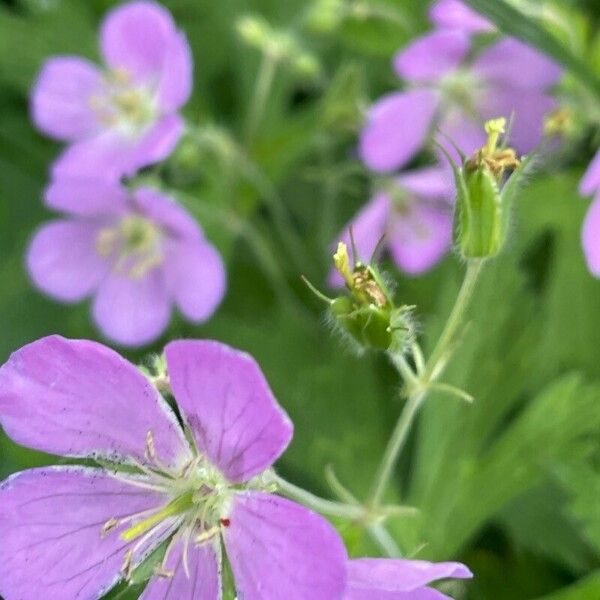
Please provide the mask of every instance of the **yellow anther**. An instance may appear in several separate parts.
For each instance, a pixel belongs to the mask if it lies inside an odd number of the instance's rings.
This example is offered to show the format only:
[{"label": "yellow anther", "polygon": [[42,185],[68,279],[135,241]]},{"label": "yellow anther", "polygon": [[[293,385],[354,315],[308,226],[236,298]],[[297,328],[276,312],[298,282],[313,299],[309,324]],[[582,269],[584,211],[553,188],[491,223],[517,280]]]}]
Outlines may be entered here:
[{"label": "yellow anther", "polygon": [[352,272],[350,268],[350,261],[346,244],[343,242],[339,242],[337,250],[333,256],[334,264],[336,268],[350,289],[353,287],[353,279]]},{"label": "yellow anther", "polygon": [[220,531],[220,527],[214,526],[209,529],[204,531],[194,539],[195,545],[201,545],[205,543],[215,537]]},{"label": "yellow anther", "polygon": [[154,462],[156,461],[156,452],[152,430],[148,430],[146,437],[146,441],[145,454],[147,460]]},{"label": "yellow anther", "polygon": [[116,518],[111,518],[104,524],[101,530],[101,538],[104,538],[118,526],[119,522]]},{"label": "yellow anther", "polygon": [[164,262],[160,242],[162,235],[160,228],[151,221],[141,216],[132,215],[124,218],[113,227],[103,229],[98,233],[95,244],[97,253],[103,257],[115,256],[114,270],[133,279],[140,279],[147,273]]},{"label": "yellow anther", "polygon": [[156,565],[154,568],[153,572],[156,577],[166,579],[170,579],[174,577],[175,573],[174,571],[166,569],[163,565]]},{"label": "yellow anther", "polygon": [[113,228],[104,228],[98,233],[95,246],[98,254],[103,257],[109,257],[115,250],[119,240],[118,231]]},{"label": "yellow anther", "polygon": [[127,580],[129,580],[131,576],[133,563],[133,549],[129,549],[125,554],[123,562],[121,569],[121,575]]}]

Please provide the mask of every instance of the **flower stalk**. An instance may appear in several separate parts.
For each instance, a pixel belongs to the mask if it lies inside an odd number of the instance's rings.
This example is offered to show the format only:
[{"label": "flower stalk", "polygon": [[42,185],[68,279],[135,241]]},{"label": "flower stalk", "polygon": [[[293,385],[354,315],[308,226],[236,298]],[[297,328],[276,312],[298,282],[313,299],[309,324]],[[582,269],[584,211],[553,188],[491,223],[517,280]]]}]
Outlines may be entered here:
[{"label": "flower stalk", "polygon": [[[466,273],[455,303],[440,337],[429,359],[412,380],[408,380],[407,391],[407,400],[390,438],[377,472],[373,485],[368,505],[376,511],[388,486],[401,451],[405,444],[419,409],[444,369],[446,365],[459,329],[464,321],[465,314],[470,302],[482,269],[482,260],[470,260],[467,265]],[[394,362],[398,364],[399,370],[410,369],[403,357],[392,357]]]}]

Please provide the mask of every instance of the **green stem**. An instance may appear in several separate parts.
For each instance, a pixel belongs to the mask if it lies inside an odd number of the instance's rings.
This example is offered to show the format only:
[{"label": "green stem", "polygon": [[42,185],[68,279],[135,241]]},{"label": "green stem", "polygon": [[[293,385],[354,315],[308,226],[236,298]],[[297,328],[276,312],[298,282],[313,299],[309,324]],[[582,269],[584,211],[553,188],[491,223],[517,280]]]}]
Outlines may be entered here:
[{"label": "green stem", "polygon": [[269,94],[274,80],[278,59],[275,53],[267,51],[263,53],[261,64],[257,76],[248,114],[245,132],[245,136],[246,146],[248,146],[253,138],[263,117]]},{"label": "green stem", "polygon": [[425,398],[426,394],[424,390],[416,394],[410,395],[392,433],[376,475],[372,490],[369,504],[372,506],[378,506],[388,485],[399,455],[408,436],[411,426],[421,404]]},{"label": "green stem", "polygon": [[328,500],[315,495],[310,492],[291,483],[275,474],[274,473],[273,478],[279,489],[283,494],[324,515],[344,518],[354,520],[359,520],[365,518],[365,509],[358,505],[354,505]]},{"label": "green stem", "polygon": [[482,267],[482,261],[478,260],[472,260],[468,262],[465,276],[453,308],[440,337],[426,365],[422,379],[425,385],[434,380],[441,374],[442,366],[445,361],[446,355],[464,318],[465,313],[468,307],[478,280]]},{"label": "green stem", "polygon": [[412,425],[420,407],[427,396],[431,384],[442,372],[450,347],[461,324],[470,301],[478,278],[481,271],[482,261],[470,261],[467,266],[466,274],[455,303],[440,337],[418,380],[418,385],[409,385],[409,391],[406,403],[393,431],[383,456],[373,485],[369,503],[371,507],[378,507],[387,488],[401,451],[406,441]]}]

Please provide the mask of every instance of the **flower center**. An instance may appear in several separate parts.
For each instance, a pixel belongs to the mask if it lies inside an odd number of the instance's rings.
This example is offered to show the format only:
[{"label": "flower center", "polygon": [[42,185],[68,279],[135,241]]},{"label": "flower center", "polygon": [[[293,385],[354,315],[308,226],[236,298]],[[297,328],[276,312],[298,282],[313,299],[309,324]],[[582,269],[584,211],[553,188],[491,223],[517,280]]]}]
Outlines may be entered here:
[{"label": "flower center", "polygon": [[139,215],[131,215],[121,219],[116,226],[101,229],[96,238],[96,250],[101,257],[112,257],[114,261],[114,271],[134,279],[139,279],[158,266],[163,263],[162,239],[163,235],[159,227],[153,222]]},{"label": "flower center", "polygon": [[169,577],[174,574],[167,570],[168,557],[175,544],[182,540],[184,544],[184,567],[187,573],[187,550],[190,544],[198,546],[207,543],[220,534],[222,527],[229,527],[231,522],[229,515],[234,488],[202,455],[197,454],[179,470],[164,465],[156,455],[152,433],[148,432],[146,443],[147,464],[132,461],[140,472],[135,474],[107,472],[114,477],[134,486],[160,493],[165,496],[165,503],[162,507],[118,519],[110,519],[101,529],[102,538],[118,529],[121,540],[132,543],[124,558],[122,574],[125,578],[130,578],[137,558],[145,552],[149,540],[154,540],[161,535],[165,537],[172,536],[160,565],[155,565],[155,575]]},{"label": "flower center", "polygon": [[117,130],[129,136],[137,136],[156,120],[156,107],[154,99],[149,90],[134,83],[129,73],[124,68],[109,72],[106,76],[106,86],[105,93],[92,95],[89,100],[90,105],[97,116],[98,121],[103,125]]},{"label": "flower center", "polygon": [[471,70],[465,69],[458,69],[446,75],[439,81],[438,86],[442,94],[443,99],[449,104],[460,109],[473,117],[478,117],[478,112],[477,107],[479,99],[484,87],[484,82],[479,78],[475,76]]}]

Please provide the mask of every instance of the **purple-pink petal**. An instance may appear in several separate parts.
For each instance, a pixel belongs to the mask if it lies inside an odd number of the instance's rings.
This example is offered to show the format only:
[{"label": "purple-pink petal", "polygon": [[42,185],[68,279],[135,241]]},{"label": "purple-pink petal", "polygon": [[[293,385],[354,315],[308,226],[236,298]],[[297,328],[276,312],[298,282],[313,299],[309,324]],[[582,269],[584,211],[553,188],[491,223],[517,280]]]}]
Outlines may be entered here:
[{"label": "purple-pink petal", "polygon": [[164,578],[156,577],[152,579],[140,597],[140,600],[218,600],[222,597],[220,569],[220,548],[210,541],[200,546],[193,543],[189,545],[187,557],[187,565],[189,569],[189,578],[185,570],[184,563],[185,542],[180,539],[171,550],[165,567],[174,574],[172,578]]},{"label": "purple-pink petal", "polygon": [[[101,536],[102,527],[110,519],[123,517],[160,506],[164,500],[155,493],[137,488],[109,477],[99,470],[80,467],[52,467],[22,472],[11,477],[0,485],[0,594],[8,600],[38,600],[42,597],[63,600],[99,598],[119,581],[121,568],[129,543],[122,540],[118,530],[107,536]],[[133,559],[135,565],[162,540],[155,539],[147,545],[143,545]]]},{"label": "purple-pink petal", "polygon": [[230,524],[223,532],[228,557],[233,571],[238,595],[246,600],[263,600],[267,598],[284,598],[288,600],[342,600],[346,582],[346,551],[336,531],[324,518],[289,500],[269,494],[254,492],[236,494],[230,516]]},{"label": "purple-pink petal", "polygon": [[588,268],[594,276],[600,278],[600,193],[597,193],[588,211],[583,224],[582,233],[582,243],[585,257]]},{"label": "purple-pink petal", "polygon": [[515,89],[500,85],[492,87],[486,91],[485,97],[480,104],[481,117],[485,120],[503,115],[510,119],[512,115],[509,143],[521,153],[531,152],[541,141],[544,134],[544,119],[557,105],[556,100],[551,96],[535,89]]},{"label": "purple-pink petal", "polygon": [[160,225],[162,229],[166,231],[171,235],[188,239],[202,239],[202,233],[198,223],[182,206],[168,196],[153,188],[147,187],[140,187],[132,192],[131,199],[136,209],[147,218]]},{"label": "purple-pink petal", "polygon": [[181,312],[188,319],[195,322],[203,322],[213,314],[223,298],[226,288],[226,271],[220,255],[210,243],[203,239],[191,240],[167,240],[164,245],[165,258],[164,273],[165,286]]},{"label": "purple-pink petal", "polygon": [[438,106],[438,97],[435,92],[425,89],[416,89],[411,91],[389,94],[374,104],[369,111],[366,123],[361,133],[359,150],[361,158],[368,167],[377,172],[388,172],[401,167],[421,149],[429,132]]},{"label": "purple-pink petal", "polygon": [[[461,110],[453,107],[448,109],[445,113],[439,126],[439,130],[441,134],[440,139],[443,146],[457,164],[461,164],[461,158],[455,147],[464,155],[468,157],[485,144],[486,138],[483,119],[478,120],[471,117]],[[440,160],[446,160],[445,156],[440,156]],[[497,113],[494,117],[501,116]]]},{"label": "purple-pink petal", "polygon": [[64,56],[50,59],[45,63],[32,91],[31,102],[32,119],[38,128],[49,136],[66,141],[74,140],[91,135],[99,128],[99,122],[92,108],[93,98],[102,95],[104,86],[101,72],[95,65],[83,58]]},{"label": "purple-pink petal", "polygon": [[179,114],[168,114],[161,119],[136,142],[131,148],[130,154],[125,162],[125,174],[129,175],[133,175],[139,168],[162,161],[168,157],[173,152],[183,133],[185,128],[184,120]]},{"label": "purple-pink petal", "polygon": [[412,275],[417,275],[431,269],[451,249],[453,221],[451,211],[447,205],[438,205],[417,199],[410,202],[392,217],[388,233],[388,245],[394,261],[403,272]]},{"label": "purple-pink petal", "polygon": [[598,151],[585,173],[583,179],[581,180],[579,190],[582,195],[591,195],[600,189],[600,151]]},{"label": "purple-pink petal", "polygon": [[29,274],[36,287],[53,298],[66,302],[76,302],[90,295],[98,286],[110,269],[109,263],[97,253],[95,246],[95,241],[101,226],[95,223],[72,220],[57,220],[43,225],[35,234],[28,248],[26,260]]},{"label": "purple-pink petal", "polygon": [[456,69],[464,60],[470,49],[470,39],[466,34],[458,30],[438,30],[425,35],[415,40],[407,47],[395,55],[393,63],[395,71],[401,78],[416,82],[435,82],[448,73]]},{"label": "purple-pink petal", "polygon": [[158,104],[164,112],[175,111],[184,105],[191,95],[193,80],[193,61],[190,48],[186,37],[180,33],[176,33],[169,41],[165,49],[164,62],[166,68],[163,68],[158,84],[156,93]]},{"label": "purple-pink petal", "polygon": [[154,268],[141,277],[135,277],[114,271],[102,281],[94,300],[92,311],[94,320],[100,329],[107,337],[124,346],[140,346],[148,343],[157,338],[166,328],[169,322],[171,313],[171,299],[166,289],[162,268]]},{"label": "purple-pink petal", "polygon": [[356,559],[348,562],[348,592],[343,600],[430,600],[448,598],[442,594],[425,586],[437,580],[449,578],[471,578],[472,574],[467,567],[459,563],[431,563],[426,561],[399,559]]},{"label": "purple-pink petal", "polygon": [[167,345],[165,351],[171,387],[179,407],[195,438],[198,447],[231,483],[241,483],[260,473],[272,465],[283,452],[291,440],[293,428],[288,416],[277,403],[264,376],[255,360],[247,354],[215,341],[174,341]]},{"label": "purple-pink petal", "polygon": [[540,52],[513,38],[504,38],[481,52],[473,64],[472,68],[474,73],[486,81],[524,89],[530,88],[541,90],[555,85],[559,80],[562,74],[562,69],[553,61]]},{"label": "purple-pink petal", "polygon": [[7,435],[19,444],[49,453],[75,457],[102,456],[125,460],[132,458],[143,462],[147,432],[152,431],[157,453],[164,463],[177,466],[189,458],[189,449],[175,417],[158,393],[138,369],[110,349],[98,343],[82,340],[68,340],[58,336],[50,336],[29,344],[12,354],[7,363],[0,367],[0,423]]},{"label": "purple-pink petal", "polygon": [[449,28],[458,29],[470,33],[490,32],[494,30],[494,25],[473,10],[465,5],[461,0],[439,0],[432,5],[429,14],[430,19],[438,28]]},{"label": "purple-pink petal", "polygon": [[87,217],[93,217],[107,215],[124,215],[128,207],[127,192],[120,183],[105,179],[100,176],[96,175],[88,177],[66,176],[55,178],[44,192],[44,198],[47,206],[57,211],[72,215]]},{"label": "purple-pink petal", "polygon": [[173,19],[169,12],[158,3],[141,0],[127,3],[112,10],[105,19],[100,33],[102,53],[107,64],[112,69],[125,70],[140,82],[152,82],[159,77],[165,64],[165,53],[172,38],[177,32]]},{"label": "purple-pink petal", "polygon": [[164,117],[139,136],[130,136],[111,129],[104,131],[98,135],[80,140],[67,147],[52,167],[53,176],[92,177],[102,173],[104,178],[116,180],[123,176],[133,176],[138,169],[163,160],[171,154],[183,133],[184,125],[182,118],[175,113]]},{"label": "purple-pink petal", "polygon": [[[378,243],[385,233],[390,210],[390,201],[387,194],[379,193],[374,196],[361,210],[347,226],[336,241],[343,241],[351,251],[352,247],[352,237],[359,256],[353,256],[353,261],[369,262]],[[342,278],[336,270],[332,270],[329,275],[328,282],[332,287],[340,287],[344,285]],[[350,234],[352,229],[352,236]]]},{"label": "purple-pink petal", "polygon": [[454,200],[455,192],[455,185],[452,172],[449,166],[433,166],[410,171],[403,172],[395,179],[398,185],[402,188],[421,198],[440,200],[450,203]]}]

